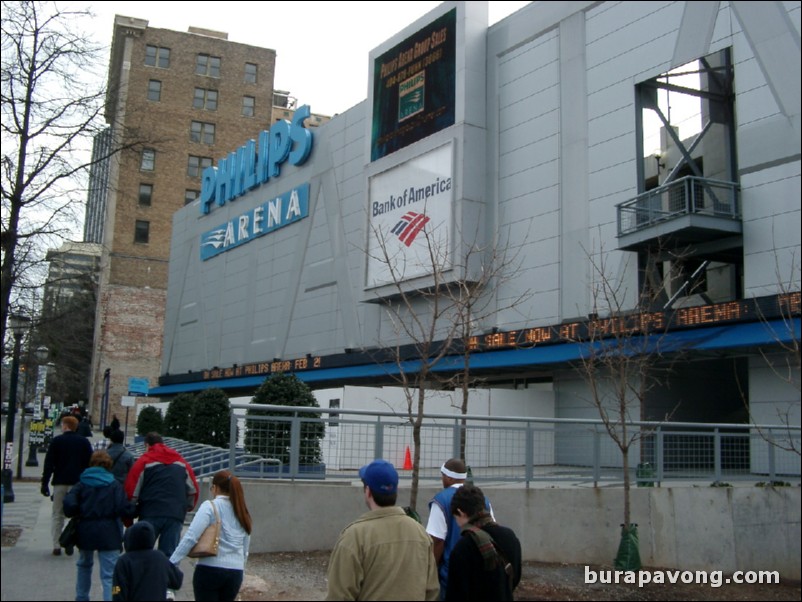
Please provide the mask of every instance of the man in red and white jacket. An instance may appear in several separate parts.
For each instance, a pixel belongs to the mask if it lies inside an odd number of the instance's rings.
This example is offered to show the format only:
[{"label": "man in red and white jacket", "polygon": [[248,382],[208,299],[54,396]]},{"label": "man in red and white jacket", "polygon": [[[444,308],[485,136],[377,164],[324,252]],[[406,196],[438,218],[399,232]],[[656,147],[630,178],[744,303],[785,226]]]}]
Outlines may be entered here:
[{"label": "man in red and white jacket", "polygon": [[157,433],[148,433],[145,438],[146,451],[134,464],[129,472],[125,482],[125,492],[136,505],[138,518],[152,524],[158,538],[158,549],[170,557],[180,541],[181,532],[186,513],[195,507],[199,496],[199,487],[192,467],[178,452],[165,445],[161,436]]}]

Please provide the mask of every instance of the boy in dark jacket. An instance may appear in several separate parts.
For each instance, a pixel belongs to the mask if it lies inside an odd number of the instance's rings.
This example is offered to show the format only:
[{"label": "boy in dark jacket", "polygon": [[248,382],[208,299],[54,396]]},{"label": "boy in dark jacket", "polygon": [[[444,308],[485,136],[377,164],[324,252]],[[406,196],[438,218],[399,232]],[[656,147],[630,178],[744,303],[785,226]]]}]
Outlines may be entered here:
[{"label": "boy in dark jacket", "polygon": [[177,565],[173,565],[163,553],[153,548],[156,540],[155,530],[148,521],[139,521],[127,530],[124,537],[125,553],[118,560],[114,570],[112,593],[114,601],[135,601],[166,600],[167,589],[180,589],[184,575]]}]

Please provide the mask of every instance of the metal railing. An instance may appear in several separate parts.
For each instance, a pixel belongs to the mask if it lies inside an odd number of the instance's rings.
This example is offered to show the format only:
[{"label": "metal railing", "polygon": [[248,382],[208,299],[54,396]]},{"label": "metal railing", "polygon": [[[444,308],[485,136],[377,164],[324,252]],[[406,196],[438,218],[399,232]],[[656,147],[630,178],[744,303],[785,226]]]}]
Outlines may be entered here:
[{"label": "metal railing", "polygon": [[[421,429],[420,479],[439,482],[439,467],[447,458],[460,456],[460,437],[465,435],[465,457],[475,477],[485,483],[491,481],[529,484],[540,481],[592,484],[622,481],[622,455],[601,420],[521,417],[495,417],[483,415],[426,414]],[[385,458],[402,470],[407,449],[413,448],[413,429],[407,417],[393,412],[239,404],[232,404],[231,444],[228,465],[238,476],[333,479],[358,479],[357,469],[376,458]],[[644,485],[680,480],[717,482],[740,480],[759,481],[800,480],[800,426],[658,422],[630,422],[626,426],[636,438],[628,454],[632,481]],[[248,409],[283,413],[269,416],[246,413]],[[239,461],[242,456],[256,460],[256,465]],[[402,478],[411,476],[411,471],[399,470]]]},{"label": "metal railing", "polygon": [[629,234],[681,216],[692,214],[731,219],[741,219],[738,193],[739,187],[736,183],[692,176],[687,176],[646,192],[617,206],[617,222],[618,236]]},{"label": "metal railing", "polygon": [[[179,439],[164,436],[164,443],[181,454],[184,459],[189,463],[198,479],[213,475],[217,472],[224,469],[231,469],[231,454],[230,450],[209,445],[189,442]],[[242,466],[254,469],[257,476],[264,466],[275,466],[281,464],[279,460],[246,453],[241,449],[234,452],[234,465],[235,469]],[[137,458],[145,451],[145,443],[137,443],[127,447]]]}]

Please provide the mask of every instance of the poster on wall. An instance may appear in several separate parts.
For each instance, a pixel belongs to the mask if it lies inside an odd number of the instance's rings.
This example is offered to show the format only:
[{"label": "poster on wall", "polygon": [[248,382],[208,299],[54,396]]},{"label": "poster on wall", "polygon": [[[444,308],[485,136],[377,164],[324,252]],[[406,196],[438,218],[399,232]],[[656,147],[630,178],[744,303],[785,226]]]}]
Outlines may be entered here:
[{"label": "poster on wall", "polygon": [[455,118],[456,62],[456,8],[454,8],[377,58],[373,62],[372,126],[371,133],[371,160],[372,162],[454,124]]},{"label": "poster on wall", "polygon": [[436,258],[438,269],[448,269],[450,260],[452,211],[454,193],[453,172],[453,144],[449,143],[372,177],[369,183],[369,204],[368,255],[366,277],[366,287],[380,286],[432,274],[434,270],[432,255]]}]

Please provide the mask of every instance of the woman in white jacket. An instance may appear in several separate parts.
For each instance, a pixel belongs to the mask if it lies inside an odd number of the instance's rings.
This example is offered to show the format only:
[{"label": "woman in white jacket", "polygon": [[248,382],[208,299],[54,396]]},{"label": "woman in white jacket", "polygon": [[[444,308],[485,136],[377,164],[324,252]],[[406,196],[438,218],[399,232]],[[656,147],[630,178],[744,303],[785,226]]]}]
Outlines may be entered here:
[{"label": "woman in white jacket", "polygon": [[238,478],[224,470],[216,473],[213,478],[211,488],[213,499],[202,502],[188,529],[170,559],[172,563],[179,564],[197,542],[204,530],[216,520],[212,506],[213,503],[221,520],[218,551],[217,555],[198,559],[193,578],[194,599],[199,602],[212,601],[232,601],[236,599],[243,580],[244,568],[248,557],[252,522],[245,501],[243,488]]}]

